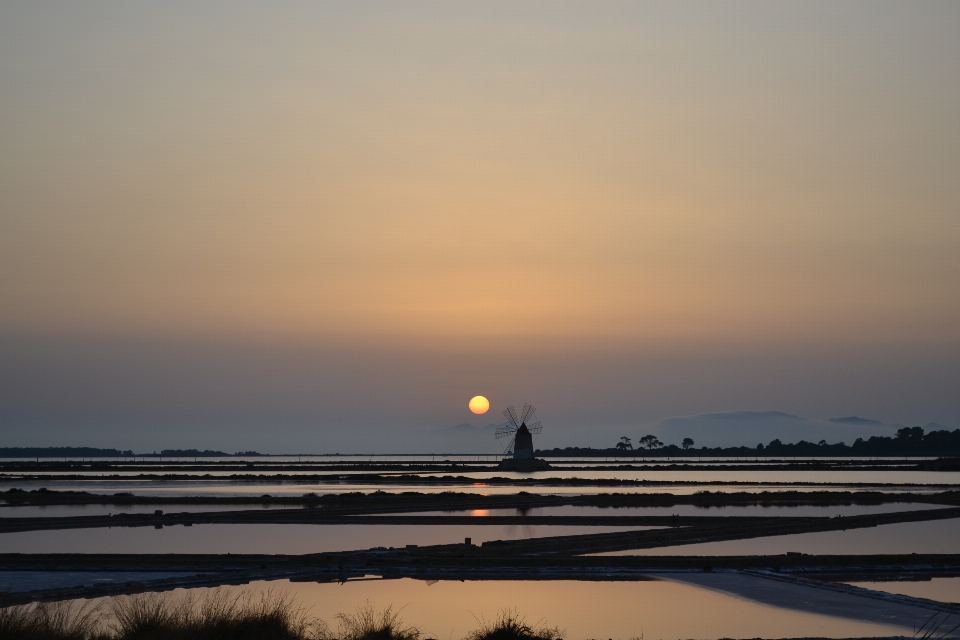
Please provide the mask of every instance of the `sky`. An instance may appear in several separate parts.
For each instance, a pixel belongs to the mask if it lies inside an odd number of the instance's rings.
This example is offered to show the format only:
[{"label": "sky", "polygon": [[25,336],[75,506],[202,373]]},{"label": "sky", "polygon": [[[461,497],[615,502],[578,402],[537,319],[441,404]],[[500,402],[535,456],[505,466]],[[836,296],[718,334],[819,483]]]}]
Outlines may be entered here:
[{"label": "sky", "polygon": [[[904,424],[960,424],[960,4],[953,2],[403,2],[69,3],[1,1],[0,6],[0,447],[53,445],[282,451],[407,452],[424,433],[465,422],[497,422],[503,406],[532,402],[544,423],[543,446],[608,445],[620,435],[639,436],[665,418],[723,411],[774,410],[820,419],[851,415]],[[477,393],[491,398],[491,413],[473,417],[466,404]]]}]

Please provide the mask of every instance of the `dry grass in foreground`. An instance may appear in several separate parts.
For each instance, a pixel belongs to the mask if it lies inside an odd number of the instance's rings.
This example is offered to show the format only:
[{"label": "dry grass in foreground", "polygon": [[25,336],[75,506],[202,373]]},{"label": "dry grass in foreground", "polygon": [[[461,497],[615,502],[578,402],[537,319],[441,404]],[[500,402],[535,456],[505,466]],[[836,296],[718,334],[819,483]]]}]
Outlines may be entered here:
[{"label": "dry grass in foreground", "polygon": [[547,627],[541,622],[533,626],[528,625],[524,619],[515,612],[503,611],[494,623],[487,623],[481,619],[479,628],[468,635],[464,640],[561,640],[564,634],[560,629]]},{"label": "dry grass in foreground", "polygon": [[[338,614],[338,631],[332,631],[323,621],[311,617],[288,596],[242,592],[234,595],[222,590],[215,590],[200,598],[191,593],[180,596],[145,594],[115,598],[96,606],[67,602],[45,603],[0,609],[0,637],[4,640],[427,640],[418,628],[405,625],[390,607],[379,613],[368,603],[353,614]],[[531,627],[515,613],[503,612],[493,624],[480,623],[480,627],[463,640],[562,640],[562,632],[539,625]]]},{"label": "dry grass in foreground", "polygon": [[14,640],[289,640],[327,639],[326,627],[312,619],[288,597],[265,593],[258,597],[246,592],[233,595],[217,589],[200,598],[190,593],[176,598],[159,594],[145,594],[111,599],[107,604],[94,607],[66,602],[36,604],[0,610],[0,638]]}]

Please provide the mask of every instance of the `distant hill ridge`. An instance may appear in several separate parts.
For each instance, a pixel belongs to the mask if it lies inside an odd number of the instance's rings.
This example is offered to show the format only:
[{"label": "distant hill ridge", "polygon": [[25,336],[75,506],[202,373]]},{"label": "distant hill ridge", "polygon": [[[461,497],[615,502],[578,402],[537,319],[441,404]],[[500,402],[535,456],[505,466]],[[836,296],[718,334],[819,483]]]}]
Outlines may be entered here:
[{"label": "distant hill ridge", "polygon": [[845,424],[869,426],[886,426],[885,424],[877,420],[865,419],[854,416],[849,417],[835,418],[830,418],[829,422],[840,424]]},{"label": "distant hill ridge", "polygon": [[[806,443],[810,446],[819,446],[820,442],[852,445],[858,441],[868,443],[874,438],[893,438],[904,426],[851,415],[833,418],[813,419],[773,410],[741,410],[685,416],[669,417],[654,425],[626,427],[616,434],[610,430],[591,432],[590,441],[583,443],[584,433],[551,429],[547,439],[550,445],[578,442],[582,451],[606,452],[605,443],[623,436],[636,440],[651,433],[667,446],[680,446],[685,439],[693,440],[698,451],[705,447],[712,450],[756,451],[761,443],[766,447],[773,443]],[[493,438],[497,428],[505,424],[489,423],[484,426],[463,423],[439,429],[425,429],[413,435],[418,439],[415,451],[421,454],[472,454],[499,455],[507,442]],[[184,458],[252,456],[266,455],[253,451],[244,451],[231,454],[217,450],[177,449],[140,453],[112,448],[80,447],[0,447],[0,458],[82,458],[157,457]],[[923,443],[927,455],[936,455],[942,451],[953,451],[952,438],[924,438]],[[874,456],[880,449],[893,451],[902,447],[874,439],[872,445],[858,444],[858,452]],[[927,433],[953,431],[950,427],[930,422],[921,428]],[[776,446],[790,447],[794,445],[781,444]]]},{"label": "distant hill ridge", "polygon": [[496,429],[507,424],[507,423],[498,424],[492,423],[482,427],[478,427],[468,423],[463,423],[442,429],[443,432],[448,433],[478,433],[495,432]]},{"label": "distant hill ridge", "polygon": [[692,438],[700,445],[711,447],[752,446],[777,439],[783,442],[798,442],[803,441],[852,442],[858,438],[869,438],[873,436],[892,436],[905,425],[884,423],[880,421],[853,416],[823,419],[808,418],[779,411],[765,410],[757,411],[742,410],[665,418],[658,424],[659,436],[663,441],[679,443],[683,438]]},{"label": "distant hill ridge", "polygon": [[0,447],[0,458],[59,457],[69,458],[86,457],[94,458],[127,457],[217,457],[240,456],[260,456],[258,452],[252,451],[240,452],[231,455],[222,451],[187,449],[170,449],[149,453],[135,453],[131,450],[120,450],[109,448],[79,447]]},{"label": "distant hill ridge", "polygon": [[131,456],[135,455],[131,450],[123,451],[115,449],[110,449],[86,447],[0,447],[0,457],[8,458],[27,457],[117,457]]}]

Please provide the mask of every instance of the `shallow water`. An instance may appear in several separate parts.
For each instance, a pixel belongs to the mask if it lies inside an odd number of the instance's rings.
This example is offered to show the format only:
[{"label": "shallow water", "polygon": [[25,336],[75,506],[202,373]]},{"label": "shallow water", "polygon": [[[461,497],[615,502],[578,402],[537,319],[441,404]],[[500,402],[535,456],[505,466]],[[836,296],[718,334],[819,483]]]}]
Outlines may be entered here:
[{"label": "shallow water", "polygon": [[461,543],[469,536],[474,544],[492,540],[520,539],[552,535],[571,535],[645,529],[653,527],[612,527],[421,525],[312,525],[290,524],[205,524],[186,527],[177,525],[155,529],[150,527],[81,529],[24,532],[0,534],[0,553],[233,553],[300,554],[333,551],[365,550],[376,547],[403,547],[409,544],[424,545]]},{"label": "shallow water", "polygon": [[[893,469],[878,471],[842,470],[830,471],[818,470],[812,471],[756,470],[702,470],[694,468],[682,470],[625,470],[556,469],[534,473],[523,473],[496,471],[484,471],[466,472],[462,475],[481,481],[496,477],[517,479],[530,478],[547,478],[601,480],[615,479],[639,481],[643,480],[663,482],[732,482],[842,484],[880,484],[955,485],[960,484],[960,472],[918,471],[910,469]],[[452,474],[446,473],[419,473],[423,476],[440,477]]]},{"label": "shallow water", "polygon": [[336,629],[336,613],[352,613],[368,602],[378,610],[392,606],[406,624],[417,626],[430,637],[458,640],[477,628],[479,621],[494,621],[502,610],[516,611],[530,623],[565,629],[567,639],[694,638],[870,637],[902,635],[911,631],[903,627],[815,614],[765,605],[711,590],[671,581],[614,582],[554,581],[441,581],[432,584],[414,579],[389,580],[354,580],[341,584],[292,583],[286,580],[252,583],[247,589],[295,594],[297,601]]},{"label": "shallow water", "polygon": [[[529,509],[454,510],[414,512],[415,515],[470,515],[479,517],[488,515],[519,516],[525,515],[536,516],[560,515],[567,516],[667,516],[671,515],[698,516],[830,517],[838,515],[850,516],[855,515],[942,508],[942,505],[922,503],[892,503],[880,505],[788,506],[763,506],[759,505],[702,507],[691,505],[677,505],[670,507],[599,507],[570,505]],[[291,505],[164,505],[159,507],[152,505],[56,505],[0,506],[0,517],[60,517],[106,515],[123,512],[128,514],[145,513],[152,514],[158,507],[168,513],[192,512],[285,509],[299,508]],[[402,515],[412,515],[409,511]]]},{"label": "shallow water", "polygon": [[139,582],[192,576],[196,573],[178,572],[110,571],[91,572],[87,571],[0,571],[0,592],[23,592],[46,589],[56,589],[75,588],[79,586],[96,586],[106,584],[116,584],[128,582]]},{"label": "shallow water", "polygon": [[704,507],[693,505],[677,505],[666,507],[606,507],[569,505],[542,507],[527,509],[501,509],[417,512],[417,515],[458,515],[469,514],[477,516],[515,516],[519,515],[540,516],[668,516],[672,515],[691,516],[775,517],[832,517],[838,515],[848,516],[943,508],[943,505],[920,503],[891,503],[876,505],[841,505],[819,506],[814,505],[786,506],[769,506],[755,505],[733,506],[729,505]]},{"label": "shallow water", "polygon": [[[431,478],[437,483],[446,478],[449,486],[470,486],[475,482],[482,483],[493,478],[502,478],[520,481],[539,481],[579,479],[594,481],[612,480],[649,481],[674,483],[707,482],[732,483],[791,483],[851,485],[869,484],[934,485],[953,486],[960,485],[960,471],[919,471],[911,469],[857,470],[707,470],[692,466],[684,470],[574,469],[557,468],[542,472],[474,471],[465,466],[464,470],[435,472],[383,472],[349,469],[325,471],[308,470],[279,472],[271,469],[259,469],[220,471],[215,469],[196,471],[157,471],[152,481],[162,481],[163,474],[172,473],[182,476],[196,476],[199,483],[203,477],[209,478],[206,483],[222,483],[224,477],[236,475],[271,477],[280,473],[286,476],[299,476],[332,475],[345,476],[375,473],[386,475],[400,474]],[[109,486],[143,475],[143,471],[110,471],[106,474],[100,470],[85,471],[54,471],[41,473],[55,483],[59,476],[87,476],[93,481],[105,482]],[[0,476],[0,485],[17,486],[19,474],[5,473]],[[119,478],[109,481],[105,476]]]},{"label": "shallow water", "polygon": [[856,582],[848,583],[856,586],[874,590],[920,598],[935,600],[949,603],[960,604],[960,577],[953,577],[949,578],[934,578],[924,581]]},{"label": "shallow water", "polygon": [[16,506],[0,505],[0,518],[9,517],[61,517],[106,515],[122,513],[133,514],[151,514],[158,509],[162,510],[166,513],[183,512],[200,512],[283,509],[298,508],[294,505],[160,505],[128,505],[90,504],[88,505],[38,505]]},{"label": "shallow water", "polygon": [[[865,491],[930,493],[955,488],[950,485],[912,485],[888,484],[881,486],[863,486],[847,484],[805,485],[773,484],[748,485],[722,484],[705,486],[696,484],[671,484],[651,486],[554,486],[544,485],[522,486],[512,485],[492,486],[480,481],[460,481],[437,485],[399,484],[380,484],[345,482],[326,484],[270,481],[176,480],[149,479],[139,480],[126,479],[108,480],[103,479],[54,481],[50,480],[32,481],[12,480],[8,478],[0,481],[0,491],[15,488],[30,490],[45,488],[62,491],[85,491],[98,494],[128,492],[136,495],[165,497],[194,496],[226,497],[233,496],[301,496],[308,493],[323,495],[356,492],[371,493],[377,491],[392,493],[411,492],[426,493],[456,492],[483,495],[515,495],[521,491],[547,495],[590,495],[615,493],[644,494],[668,493],[678,495],[689,495],[706,490],[713,492],[812,491]],[[886,477],[888,482],[893,483],[900,478],[896,475]]]},{"label": "shallow water", "polygon": [[[0,552],[43,553],[65,552],[78,553],[274,553],[293,554],[367,549],[375,547],[402,547],[409,544],[423,545],[460,543],[469,536],[475,545],[487,541],[648,529],[653,527],[558,526],[536,525],[486,525],[478,523],[492,511],[476,511],[478,525],[240,524],[205,524],[188,527],[177,525],[155,529],[150,527],[58,530],[0,534]],[[792,552],[815,554],[868,554],[955,553],[960,535],[960,519],[892,524],[860,529],[787,535],[616,552],[615,555],[776,555]],[[754,515],[761,509],[719,508],[709,511],[713,515]],[[841,508],[833,507],[825,515],[842,514]],[[790,508],[780,508],[780,515],[791,515]],[[516,510],[502,510],[507,515]]]},{"label": "shallow water", "polygon": [[[470,462],[497,463],[504,457],[502,453],[483,454],[396,454],[392,455],[372,454],[361,455],[315,454],[262,455],[254,456],[171,456],[83,457],[28,457],[10,458],[0,457],[0,462],[104,462],[124,464],[162,463],[167,464],[224,463],[270,463],[337,464],[377,463],[422,464],[442,462]],[[753,461],[761,463],[808,461],[894,461],[935,459],[935,456],[921,456],[906,458],[899,456],[852,456],[846,457],[824,456],[799,456],[777,457],[751,456],[699,456],[695,453],[676,457],[662,456],[644,458],[643,455],[586,457],[582,456],[559,456],[546,458],[552,465],[574,463],[581,466],[638,463],[708,463],[738,461]]]},{"label": "shallow water", "polygon": [[626,551],[600,555],[777,555],[793,552],[812,554],[842,554],[861,555],[870,554],[957,553],[960,536],[960,519],[889,524],[870,528],[777,536]]}]

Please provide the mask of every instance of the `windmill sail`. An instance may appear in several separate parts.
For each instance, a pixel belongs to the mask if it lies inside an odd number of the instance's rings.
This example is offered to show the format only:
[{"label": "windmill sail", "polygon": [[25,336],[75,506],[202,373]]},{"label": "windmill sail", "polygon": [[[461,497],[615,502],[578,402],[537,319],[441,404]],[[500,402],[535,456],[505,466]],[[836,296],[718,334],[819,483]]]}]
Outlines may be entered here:
[{"label": "windmill sail", "polygon": [[525,404],[520,418],[519,423],[522,424],[526,423],[526,421],[532,417],[536,410],[533,406],[529,404]]},{"label": "windmill sail", "polygon": [[501,439],[508,436],[511,436],[515,433],[516,429],[515,427],[508,425],[502,425],[496,429],[495,434],[495,439]]},{"label": "windmill sail", "polygon": [[533,441],[542,433],[542,422],[536,418],[536,409],[533,405],[524,403],[519,413],[513,405],[501,411],[507,422],[496,428],[495,438],[506,443],[504,450],[504,458],[497,468],[515,471],[535,471],[549,469],[550,465],[543,460],[535,457],[536,451]]},{"label": "windmill sail", "polygon": [[528,425],[526,421],[534,419],[536,408],[529,404],[524,404],[520,413],[518,414],[515,407],[511,406],[503,410],[503,415],[508,422],[495,430],[495,438],[499,440],[510,437],[510,439],[504,451],[505,455],[511,455],[516,459],[532,459],[534,451],[533,446],[533,437],[540,434],[542,430],[542,423],[538,420]]}]

